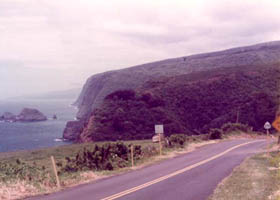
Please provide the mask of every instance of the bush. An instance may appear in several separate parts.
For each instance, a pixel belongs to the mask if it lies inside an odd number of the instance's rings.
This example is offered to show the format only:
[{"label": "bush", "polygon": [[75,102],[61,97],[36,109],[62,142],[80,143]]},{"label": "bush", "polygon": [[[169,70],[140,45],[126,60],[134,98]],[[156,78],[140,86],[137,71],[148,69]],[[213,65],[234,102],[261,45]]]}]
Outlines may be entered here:
[{"label": "bush", "polygon": [[221,139],[222,139],[222,137],[223,133],[221,129],[213,128],[215,129],[210,129],[209,138],[210,140]]},{"label": "bush", "polygon": [[173,147],[184,147],[186,140],[186,135],[182,134],[174,134],[169,137],[170,146]]},{"label": "bush", "polygon": [[207,134],[201,134],[199,135],[187,135],[186,138],[186,142],[196,142],[205,141],[209,139],[209,135]]},{"label": "bush", "polygon": [[127,100],[133,100],[135,98],[135,94],[136,95],[134,90],[120,90],[116,91],[110,94],[105,97],[106,100],[112,99]]},{"label": "bush", "polygon": [[249,132],[251,129],[251,127],[247,125],[239,123],[227,123],[225,124],[221,127],[221,128],[224,134],[225,133],[237,132]]},{"label": "bush", "polygon": [[[97,145],[92,150],[88,149],[85,149],[81,152],[80,152],[73,158],[66,157],[67,164],[62,168],[62,172],[74,172],[88,170],[113,170],[116,168],[121,168],[125,167],[129,165],[130,154],[131,152],[129,146],[128,146],[121,142],[115,143],[106,143],[101,146]],[[134,159],[137,160],[142,157],[142,150],[140,145],[133,146],[134,150]]]},{"label": "bush", "polygon": [[157,148],[153,145],[148,145],[144,147],[142,152],[142,156],[145,158],[151,157],[158,154],[159,153],[158,148]]},{"label": "bush", "polygon": [[[142,147],[141,145],[133,145],[133,154],[134,160],[138,160],[142,158],[143,154]],[[129,145],[129,155],[131,155],[131,145]]]}]

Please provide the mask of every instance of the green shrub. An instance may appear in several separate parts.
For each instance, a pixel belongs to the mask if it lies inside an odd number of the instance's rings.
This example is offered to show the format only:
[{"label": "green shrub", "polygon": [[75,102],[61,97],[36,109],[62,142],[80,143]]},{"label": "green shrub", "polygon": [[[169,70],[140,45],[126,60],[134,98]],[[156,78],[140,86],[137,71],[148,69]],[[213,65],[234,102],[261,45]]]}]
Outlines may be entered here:
[{"label": "green shrub", "polygon": [[210,129],[209,138],[211,140],[218,139],[222,139],[222,137],[223,133],[221,129],[213,128],[215,129]]},{"label": "green shrub", "polygon": [[[113,170],[117,168],[121,168],[129,166],[130,160],[129,161],[131,152],[130,147],[121,142],[115,143],[106,143],[101,146],[97,145],[94,146],[93,150],[85,149],[81,152],[80,152],[73,158],[66,157],[67,164],[62,168],[62,172],[74,172],[88,170]],[[139,160],[142,156],[142,149],[140,145],[133,146],[134,150],[133,152],[134,156],[134,160]]]},{"label": "green shrub", "polygon": [[249,132],[251,129],[251,127],[247,125],[239,123],[229,123],[231,122],[227,123],[223,125],[222,124],[221,130],[222,128],[223,133],[240,132]]},{"label": "green shrub", "polygon": [[186,135],[182,134],[174,134],[169,137],[170,146],[173,147],[184,147],[187,137],[186,139]]},{"label": "green shrub", "polygon": [[[142,146],[140,145],[133,145],[133,154],[134,160],[138,160],[142,158],[143,156]],[[129,155],[131,155],[131,145],[129,145]]]},{"label": "green shrub", "polygon": [[135,97],[135,91],[133,90],[119,90],[117,91],[116,91],[110,94],[105,97],[106,100],[112,99],[116,100],[114,99],[127,100],[133,100]]},{"label": "green shrub", "polygon": [[156,147],[152,145],[147,145],[149,146],[145,146],[142,151],[142,157],[147,158],[158,154],[159,152],[158,153],[158,148],[156,148]]},{"label": "green shrub", "polygon": [[209,135],[207,134],[202,134],[198,135],[186,135],[186,142],[196,142],[205,141],[209,139]]}]

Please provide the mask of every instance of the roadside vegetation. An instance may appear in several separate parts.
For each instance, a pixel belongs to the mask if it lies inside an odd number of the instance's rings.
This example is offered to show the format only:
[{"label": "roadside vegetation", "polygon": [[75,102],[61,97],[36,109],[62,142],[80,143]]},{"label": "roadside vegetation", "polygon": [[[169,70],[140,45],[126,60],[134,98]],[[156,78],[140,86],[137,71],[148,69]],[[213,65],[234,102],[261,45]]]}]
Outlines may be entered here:
[{"label": "roadside vegetation", "polygon": [[[101,142],[77,144],[68,145],[37,150],[17,152],[0,153],[0,199],[17,199],[38,194],[50,193],[59,190],[53,170],[50,157],[54,156],[61,185],[60,189],[96,180],[105,176],[117,174],[165,159],[179,152],[185,151],[195,143],[207,142],[208,138],[204,136],[187,136],[180,134],[176,134],[171,137],[165,139],[162,143],[163,149],[162,156],[159,156],[159,143],[154,143],[150,140],[144,140],[109,142]],[[133,148],[134,167],[132,169],[131,150]]]},{"label": "roadside vegetation", "polygon": [[[196,145],[205,144],[216,140],[238,135],[245,132],[253,137],[257,134],[252,132],[249,126],[236,123],[227,123],[219,129],[211,129],[209,134],[188,136],[183,134],[173,134],[165,138],[162,142],[162,147],[163,151],[162,156],[159,156],[159,143],[154,143],[150,140],[120,141],[114,142],[102,142],[75,144],[38,150],[6,153],[0,153],[0,199],[15,199],[37,194],[41,194],[53,192],[63,188],[99,179],[105,176],[117,174],[144,166],[182,153],[193,150]],[[61,185],[58,189],[50,158],[52,156],[54,156]],[[133,152],[133,168],[132,165],[132,150]]]},{"label": "roadside vegetation", "polygon": [[241,165],[236,168],[230,176],[223,180],[212,195],[208,200],[253,200],[280,200],[280,152],[277,146],[277,151],[274,147],[273,152],[268,153],[261,153],[254,156],[244,161]]}]

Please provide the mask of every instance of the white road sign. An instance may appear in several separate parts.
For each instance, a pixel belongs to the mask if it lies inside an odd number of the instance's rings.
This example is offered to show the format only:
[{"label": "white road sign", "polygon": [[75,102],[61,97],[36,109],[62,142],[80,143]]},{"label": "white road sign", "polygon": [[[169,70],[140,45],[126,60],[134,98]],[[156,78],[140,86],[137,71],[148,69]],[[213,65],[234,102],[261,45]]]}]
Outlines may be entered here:
[{"label": "white road sign", "polygon": [[155,133],[158,134],[163,134],[164,133],[163,126],[164,125],[155,125]]},{"label": "white road sign", "polygon": [[268,122],[267,122],[264,124],[264,128],[267,130],[271,128],[271,124]]}]

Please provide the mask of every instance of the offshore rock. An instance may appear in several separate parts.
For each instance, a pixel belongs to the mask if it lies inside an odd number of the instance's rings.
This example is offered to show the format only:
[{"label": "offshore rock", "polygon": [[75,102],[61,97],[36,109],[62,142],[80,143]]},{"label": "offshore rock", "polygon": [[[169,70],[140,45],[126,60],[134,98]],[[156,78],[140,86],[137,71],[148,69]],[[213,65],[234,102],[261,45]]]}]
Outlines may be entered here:
[{"label": "offshore rock", "polygon": [[21,112],[16,118],[16,121],[25,122],[31,122],[42,121],[46,121],[47,119],[47,117],[42,113],[36,109],[28,108],[24,108]]},{"label": "offshore rock", "polygon": [[0,115],[0,121],[11,121],[12,122],[16,121],[16,115],[13,114],[9,112],[5,112],[1,117]]}]

